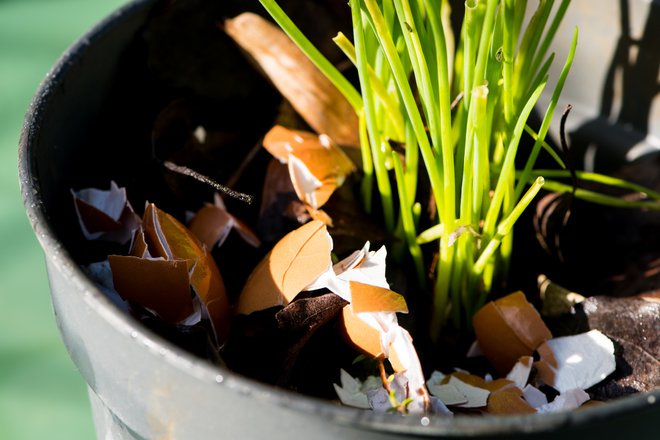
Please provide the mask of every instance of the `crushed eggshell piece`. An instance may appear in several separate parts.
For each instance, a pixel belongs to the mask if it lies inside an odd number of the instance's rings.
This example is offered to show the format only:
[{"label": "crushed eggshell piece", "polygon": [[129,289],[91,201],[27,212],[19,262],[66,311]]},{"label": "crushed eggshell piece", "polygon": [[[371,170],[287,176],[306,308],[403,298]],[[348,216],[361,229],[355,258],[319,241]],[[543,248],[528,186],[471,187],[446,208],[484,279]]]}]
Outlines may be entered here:
[{"label": "crushed eggshell piece", "polygon": [[327,202],[334,191],[345,182],[346,176],[355,171],[356,167],[346,154],[325,135],[318,136],[309,132],[288,129],[277,124],[265,136],[263,142],[264,147],[276,158],[281,162],[288,164],[289,174],[295,191],[299,198],[313,210],[317,210]]},{"label": "crushed eggshell piece", "polygon": [[355,313],[368,312],[389,312],[408,313],[408,308],[404,296],[385,288],[355,281],[349,281],[351,292],[351,304],[352,308]]},{"label": "crushed eggshell piece", "polygon": [[530,384],[528,384],[522,390],[524,399],[533,407],[538,408],[548,403],[546,395],[541,391],[537,388]]},{"label": "crushed eggshell piece", "polygon": [[151,311],[170,324],[178,324],[193,314],[193,304],[191,299],[189,269],[188,261],[182,260],[148,259],[131,256],[110,255],[108,259],[112,273],[113,284],[115,288],[125,300],[139,305]]},{"label": "crushed eggshell piece", "polygon": [[435,384],[431,385],[427,384],[428,389],[430,394],[436,397],[441,400],[444,404],[450,406],[455,405],[464,404],[468,402],[468,398],[462,393],[459,390],[455,385],[451,384]]},{"label": "crushed eggshell piece", "polygon": [[504,375],[510,370],[521,356],[530,356],[542,342],[553,337],[545,325],[536,309],[528,302],[522,292],[516,292],[495,301],[489,302],[476,313],[473,318],[473,324],[477,340],[482,351],[500,374]]},{"label": "crushed eggshell piece", "polygon": [[189,228],[196,237],[209,249],[216,245],[220,248],[231,231],[235,230],[241,237],[246,242],[254,247],[260,247],[260,240],[252,230],[244,223],[228,212],[224,203],[220,195],[216,192],[213,204],[208,203],[196,212],[189,225]]},{"label": "crushed eggshell piece", "polygon": [[368,391],[377,389],[382,387],[381,379],[371,376],[363,382],[353,377],[342,368],[340,371],[340,381],[341,385],[333,384],[335,390],[341,402],[345,405],[365,409],[371,408],[367,394]]},{"label": "crushed eggshell piece", "polygon": [[[577,388],[586,389],[602,381],[616,369],[616,365],[614,353],[614,344],[610,339],[598,330],[593,330],[581,334],[556,338],[548,340],[540,353],[541,358],[535,365],[537,369],[537,376],[540,381],[554,388],[561,393]],[[551,354],[545,354],[549,348]]]},{"label": "crushed eggshell piece", "polygon": [[313,220],[288,234],[280,240],[256,267],[246,282],[238,300],[237,310],[238,314],[246,314],[276,306],[289,304],[305,287],[309,285],[331,266],[331,259],[332,241],[329,235],[325,224],[317,220]]},{"label": "crushed eggshell piece", "polygon": [[143,220],[145,240],[148,245],[151,255],[167,259],[191,261],[190,283],[193,288],[207,310],[219,343],[223,343],[228,335],[231,314],[223,280],[219,270],[212,256],[193,234],[190,230],[172,216],[159,209],[153,204],[149,204],[146,209]]},{"label": "crushed eggshell piece", "polygon": [[[390,347],[395,338],[399,336],[397,332],[404,330],[398,325],[395,312],[407,313],[408,309],[404,298],[399,294],[381,287],[352,281],[349,283],[351,292],[351,302],[342,311],[342,327],[349,341],[360,350],[375,358],[390,358]],[[391,359],[396,372],[405,368],[399,362],[398,358]]]},{"label": "crushed eggshell piece", "polygon": [[490,414],[504,415],[527,414],[532,414],[538,411],[529,403],[525,399],[521,389],[514,385],[509,385],[511,386],[504,387],[492,392],[489,396],[486,411]]},{"label": "crushed eggshell piece", "polygon": [[94,188],[88,188],[77,191],[71,190],[80,227],[86,239],[91,240],[102,240],[126,244],[132,237],[135,230],[139,227],[140,219],[135,213],[127,198],[125,187],[118,187],[115,181],[110,181],[110,190],[102,190]]},{"label": "crushed eggshell piece", "polygon": [[205,310],[215,334],[215,340],[220,345],[224,343],[228,335],[230,320],[230,311],[223,281],[214,260],[199,241],[186,227],[173,217],[157,208],[154,204],[147,204],[142,221],[142,227],[135,232],[130,256],[114,256],[110,261],[115,288],[121,296],[152,311],[168,322],[190,325],[201,320],[201,309]]},{"label": "crushed eggshell piece", "polygon": [[381,342],[381,334],[377,328],[371,325],[357,315],[350,304],[342,309],[342,314],[341,327],[345,336],[349,342],[365,354],[376,359],[388,357]]},{"label": "crushed eggshell piece", "polygon": [[464,403],[456,405],[457,407],[464,408],[478,408],[487,406],[488,400],[488,396],[490,395],[490,391],[467,383],[459,379],[452,374],[449,379],[448,385],[454,386],[460,393],[464,395],[467,401]]},{"label": "crushed eggshell piece", "polygon": [[512,380],[519,389],[523,389],[526,385],[529,379],[529,378],[533,363],[533,358],[530,356],[522,356],[507,375],[505,379]]},{"label": "crushed eggshell piece", "polygon": [[570,411],[576,409],[589,400],[589,395],[583,390],[578,388],[576,389],[567,390],[558,396],[551,402],[541,406],[537,409],[539,413],[547,413],[565,411]]}]

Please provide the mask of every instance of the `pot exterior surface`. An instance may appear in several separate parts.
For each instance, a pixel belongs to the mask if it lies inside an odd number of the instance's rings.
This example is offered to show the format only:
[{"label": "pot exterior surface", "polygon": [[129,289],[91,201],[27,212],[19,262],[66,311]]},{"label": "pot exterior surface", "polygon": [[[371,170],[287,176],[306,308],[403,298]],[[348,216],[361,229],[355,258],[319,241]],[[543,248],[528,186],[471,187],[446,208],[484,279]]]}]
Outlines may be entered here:
[{"label": "pot exterior surface", "polygon": [[660,415],[660,391],[624,399],[601,406],[570,413],[520,417],[459,417],[451,418],[401,417],[352,409],[284,391],[252,381],[190,355],[150,331],[118,309],[85,275],[64,245],[61,230],[53,225],[59,222],[71,222],[73,218],[59,213],[67,210],[69,195],[68,178],[73,171],[68,164],[71,157],[81,151],[80,135],[99,113],[107,97],[113,93],[110,79],[121,62],[124,48],[150,14],[155,1],[135,1],[100,25],[70,50],[45,81],[28,115],[21,142],[21,183],[28,215],[45,252],[54,309],[60,331],[71,356],[87,382],[99,439],[272,439],[276,440],[306,437],[317,439],[392,439],[426,436],[441,438],[477,437],[482,438],[520,438],[532,435],[537,439],[620,438],[622,426],[631,438],[649,438],[658,428],[654,422]]}]

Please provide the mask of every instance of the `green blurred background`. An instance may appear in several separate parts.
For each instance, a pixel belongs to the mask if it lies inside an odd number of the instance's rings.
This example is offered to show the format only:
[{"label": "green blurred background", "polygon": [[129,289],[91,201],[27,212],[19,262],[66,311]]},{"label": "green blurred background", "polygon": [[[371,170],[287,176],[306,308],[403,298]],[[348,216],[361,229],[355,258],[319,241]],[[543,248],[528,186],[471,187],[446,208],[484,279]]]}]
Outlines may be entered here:
[{"label": "green blurred background", "polygon": [[84,382],[67,354],[54,321],[42,252],[24,213],[17,177],[17,147],[23,118],[33,94],[48,71],[65,49],[97,22],[129,0],[0,0],[0,331],[0,439],[7,440],[47,439],[86,440],[94,438],[94,430]]}]

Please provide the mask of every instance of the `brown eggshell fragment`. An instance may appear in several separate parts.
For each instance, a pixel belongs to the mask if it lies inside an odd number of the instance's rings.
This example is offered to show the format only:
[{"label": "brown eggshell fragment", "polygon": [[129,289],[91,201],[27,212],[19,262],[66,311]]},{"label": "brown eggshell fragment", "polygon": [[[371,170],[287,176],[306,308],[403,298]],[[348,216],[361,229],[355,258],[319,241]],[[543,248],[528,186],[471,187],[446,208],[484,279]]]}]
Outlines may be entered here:
[{"label": "brown eggshell fragment", "polygon": [[287,234],[280,240],[256,267],[246,282],[238,301],[237,314],[247,314],[279,305],[288,305],[300,291],[315,280],[330,267],[332,243],[324,223],[314,220]]},{"label": "brown eggshell fragment", "polygon": [[487,381],[482,377],[463,371],[456,371],[446,376],[441,383],[445,384],[449,383],[452,377],[453,377],[467,384],[490,391],[494,391],[504,387],[510,386],[513,382],[507,379],[496,379],[491,381]]},{"label": "brown eggshell fragment", "polygon": [[[408,313],[408,308],[403,296],[388,289],[360,282],[350,281],[351,297],[351,303],[343,308],[342,319],[342,327],[347,338],[354,346],[366,354],[374,358],[381,358],[385,356],[382,345],[380,332],[359,317],[357,313],[383,312]],[[406,370],[403,364],[399,359],[395,350],[389,350],[389,360],[396,372]]]},{"label": "brown eggshell fragment", "polygon": [[[347,175],[355,171],[356,167],[346,154],[326,136],[303,131],[288,129],[277,124],[265,136],[263,142],[264,147],[276,158],[281,162],[289,164],[289,172],[293,186],[300,199],[317,210],[326,203],[336,188],[342,185]],[[309,183],[304,172],[309,172],[317,182],[312,188],[308,188]],[[308,196],[309,192],[313,192],[313,197]],[[293,162],[291,156],[298,160]]]},{"label": "brown eggshell fragment", "polygon": [[476,313],[473,318],[473,324],[477,340],[484,354],[501,375],[506,375],[521,356],[530,356],[541,343],[552,337],[550,332],[535,309],[526,299],[522,292],[516,292],[493,302],[489,302]]},{"label": "brown eggshell fragment", "polygon": [[125,300],[142,306],[154,312],[165,321],[171,324],[176,324],[184,320],[193,313],[193,306],[190,288],[189,271],[188,261],[180,260],[157,260],[140,258],[132,256],[112,255],[108,257],[111,269],[114,287]]},{"label": "brown eggshell fragment", "polygon": [[[364,354],[375,359],[384,358],[385,354],[382,348],[380,333],[374,328],[358,317],[350,304],[342,309],[342,328],[345,336],[351,344]],[[400,365],[399,361],[396,365]]]},{"label": "brown eggshell fragment", "polygon": [[151,256],[149,252],[145,237],[143,228],[139,228],[135,233],[133,239],[132,247],[130,253],[133,256],[141,258],[145,258]]},{"label": "brown eggshell fragment", "polygon": [[234,230],[249,244],[255,247],[259,247],[261,243],[259,239],[253,231],[244,223],[228,212],[220,196],[216,193],[216,200],[215,204],[207,203],[195,213],[188,226],[191,232],[205,245],[207,249],[211,249],[215,246],[221,246],[231,231]]},{"label": "brown eggshell fragment", "polygon": [[532,414],[537,412],[536,409],[524,400],[522,391],[517,386],[508,386],[492,392],[489,396],[486,411],[490,414],[504,415],[527,414]]},{"label": "brown eggshell fragment", "polygon": [[111,181],[109,190],[102,190],[94,188],[87,188],[77,191],[71,190],[75,209],[81,230],[87,240],[100,240],[125,244],[130,240],[135,230],[139,227],[140,219],[134,212],[126,196],[126,190],[117,186],[115,182]]},{"label": "brown eggshell fragment", "polygon": [[86,228],[90,233],[94,233],[104,231],[112,231],[120,228],[121,226],[120,222],[114,219],[107,214],[81,199],[75,197],[74,199],[75,206],[80,217],[84,222]]},{"label": "brown eggshell fragment", "polygon": [[153,204],[149,204],[146,209],[143,220],[145,239],[152,256],[178,260],[189,260],[194,262],[190,276],[190,283],[206,307],[218,341],[222,345],[228,335],[231,314],[222,277],[212,257],[195,236],[182,224],[172,216],[159,209]]},{"label": "brown eggshell fragment", "polygon": [[190,222],[189,227],[190,231],[205,245],[207,249],[212,249],[214,245],[228,234],[231,227],[232,218],[228,212],[210,204],[206,204],[196,212],[194,217]]},{"label": "brown eggshell fragment", "polygon": [[351,304],[354,313],[367,312],[391,312],[408,313],[408,308],[404,297],[401,295],[388,289],[372,285],[354,281],[350,281],[351,297]]}]

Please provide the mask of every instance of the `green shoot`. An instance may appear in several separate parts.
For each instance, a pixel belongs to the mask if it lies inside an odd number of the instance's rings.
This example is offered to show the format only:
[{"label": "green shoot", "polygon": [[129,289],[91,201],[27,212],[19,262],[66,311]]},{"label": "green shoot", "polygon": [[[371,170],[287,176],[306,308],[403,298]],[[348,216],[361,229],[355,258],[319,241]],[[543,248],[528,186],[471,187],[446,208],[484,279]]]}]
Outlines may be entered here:
[{"label": "green shoot", "polygon": [[[359,80],[359,93],[300,32],[274,0],[260,0],[278,24],[347,98],[359,114],[363,178],[362,197],[368,211],[375,193],[380,199],[384,224],[408,250],[406,261],[414,267],[421,291],[432,285],[427,303],[433,305],[429,331],[435,340],[445,324],[463,325],[495,288],[500,288],[509,266],[515,222],[543,188],[552,191],[573,191],[572,187],[557,180],[571,177],[560,157],[545,140],[577,47],[577,30],[538,132],[530,127],[528,120],[548,82],[555,55],[547,53],[571,0],[539,0],[529,22],[525,20],[526,0],[466,0],[461,33],[455,36],[448,20],[449,0],[349,0],[352,20],[352,41],[341,32],[333,40],[355,66]],[[644,194],[653,200],[628,200],[578,188],[574,196],[606,205],[660,209],[660,195],[627,182],[591,173],[577,172],[578,180],[595,182]],[[553,158],[561,170],[535,170],[535,163],[542,149]],[[423,210],[436,213],[430,224],[424,219]],[[531,149],[520,145],[526,134],[533,143]],[[430,192],[433,199],[430,205],[419,196]],[[404,145],[404,153],[394,152],[392,144]],[[515,170],[515,163],[525,163],[523,170]]]}]

